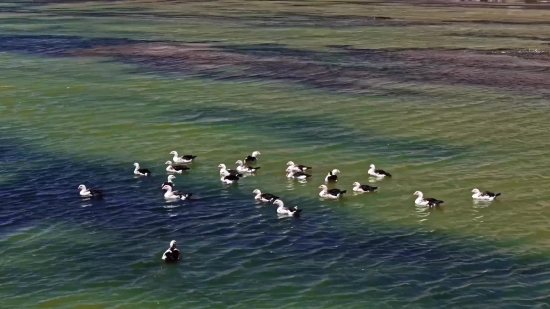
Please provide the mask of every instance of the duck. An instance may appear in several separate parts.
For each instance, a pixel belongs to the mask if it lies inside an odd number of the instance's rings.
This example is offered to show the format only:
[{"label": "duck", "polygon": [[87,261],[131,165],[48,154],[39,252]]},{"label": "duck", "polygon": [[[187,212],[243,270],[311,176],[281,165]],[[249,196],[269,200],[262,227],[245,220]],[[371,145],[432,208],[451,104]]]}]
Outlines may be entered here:
[{"label": "duck", "polygon": [[325,182],[337,182],[338,177],[336,176],[341,172],[337,169],[335,169],[328,173],[328,174],[325,178]]},{"label": "duck", "polygon": [[356,192],[362,192],[360,193],[367,192],[374,192],[379,188],[377,187],[366,185],[362,185],[358,182],[354,182],[353,185],[353,191]]},{"label": "duck", "polygon": [[152,174],[150,170],[141,168],[140,167],[139,163],[135,162],[137,163],[134,163],[135,168],[134,173],[134,175],[143,176],[150,176]]},{"label": "duck", "polygon": [[176,173],[180,174],[184,172],[183,171],[189,170],[190,168],[186,166],[173,166],[171,161],[166,161],[165,164],[169,166],[166,167],[166,171],[169,173]]},{"label": "duck", "polygon": [[256,194],[255,199],[263,202],[272,202],[278,199],[279,199],[279,197],[269,193],[262,193],[259,189],[255,189],[252,194]]},{"label": "duck", "polygon": [[99,197],[103,195],[103,191],[102,190],[94,189],[87,189],[85,185],[83,184],[82,184],[78,186],[78,190],[80,190],[80,196],[83,197]]},{"label": "duck", "polygon": [[171,151],[170,154],[173,155],[173,162],[176,163],[190,163],[194,161],[194,159],[198,156],[190,155],[185,155],[180,157],[176,151]]},{"label": "duck", "polygon": [[240,173],[253,173],[262,167],[253,167],[244,165],[243,161],[241,160],[239,160],[234,163],[237,165],[237,171]]},{"label": "duck", "polygon": [[493,201],[497,197],[501,195],[501,193],[495,193],[488,191],[481,192],[479,189],[475,188],[470,192],[474,193],[472,196],[472,198],[478,200]]},{"label": "duck", "polygon": [[425,198],[424,199],[423,194],[421,191],[417,191],[412,195],[417,196],[417,197],[415,201],[415,204],[419,206],[435,207],[440,205],[444,203],[444,201],[435,199],[436,198]]},{"label": "duck", "polygon": [[276,199],[273,203],[273,204],[278,206],[277,211],[278,214],[296,217],[299,217],[302,210],[297,208],[296,206],[294,207],[285,207],[283,202],[279,199]]},{"label": "duck", "polygon": [[241,174],[230,174],[226,176],[222,176],[221,181],[226,184],[232,184],[238,182],[241,176],[242,177],[244,176]]},{"label": "duck", "polygon": [[244,161],[247,163],[256,163],[257,161],[257,157],[262,154],[258,151],[253,151],[251,155],[247,156]]},{"label": "duck", "polygon": [[289,161],[288,163],[287,161],[287,167],[288,165],[287,171],[290,167],[291,170],[295,172],[304,172],[309,169],[311,169],[313,168],[308,166],[302,165],[296,165],[293,161]]},{"label": "duck", "polygon": [[[220,169],[220,176],[236,175],[241,174],[236,170],[227,169],[225,164],[219,164],[218,166]],[[241,176],[242,178],[242,175]]]},{"label": "duck", "polygon": [[310,177],[312,176],[312,175],[299,171],[295,172],[289,167],[286,171],[286,176],[288,179],[292,179],[305,180]]},{"label": "duck", "polygon": [[166,262],[174,262],[180,259],[181,253],[176,247],[177,243],[174,239],[170,243],[170,247],[165,251],[162,257],[162,261],[163,260]]},{"label": "duck", "polygon": [[164,195],[165,199],[179,199],[184,200],[190,198],[192,195],[192,193],[185,193],[185,194],[179,191],[173,191],[172,187],[168,185],[166,185],[161,188],[166,191],[165,192]]},{"label": "duck", "polygon": [[322,185],[318,188],[322,190],[321,191],[319,194],[322,198],[335,199],[337,199],[347,192],[347,190],[331,189],[329,191],[326,185]]},{"label": "duck", "polygon": [[175,175],[168,175],[167,180],[167,181],[162,184],[161,188],[167,185],[173,187],[175,185],[172,180],[174,180],[176,178]]},{"label": "duck", "polygon": [[371,164],[369,169],[368,172],[369,175],[380,178],[388,177],[392,177],[393,176],[389,173],[383,170],[379,169],[375,169],[375,165],[373,164]]}]

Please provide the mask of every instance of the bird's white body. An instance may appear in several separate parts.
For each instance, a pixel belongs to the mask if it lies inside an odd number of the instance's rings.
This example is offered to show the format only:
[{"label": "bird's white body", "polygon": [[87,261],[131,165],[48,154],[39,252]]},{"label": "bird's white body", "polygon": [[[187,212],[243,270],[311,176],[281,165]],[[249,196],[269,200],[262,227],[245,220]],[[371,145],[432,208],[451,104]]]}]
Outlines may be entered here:
[{"label": "bird's white body", "polygon": [[[282,215],[293,216],[296,214],[296,210],[292,211],[286,207],[285,207],[283,202],[281,200],[277,200],[272,203],[278,206],[277,211],[278,214]],[[297,209],[297,207],[294,208]]]},{"label": "bird's white body", "polygon": [[89,197],[93,196],[91,192],[88,190],[87,189],[85,185],[81,185],[77,188],[80,190],[80,196],[85,197]]},{"label": "bird's white body", "polygon": [[173,160],[171,160],[175,163],[189,163],[193,162],[193,159],[185,159],[177,155],[179,154],[175,151],[173,151],[169,153],[173,155]]},{"label": "bird's white body", "polygon": [[162,188],[163,189],[167,191],[164,193],[164,197],[165,199],[174,200],[184,200],[188,198],[190,196],[188,195],[177,195],[173,193],[173,190],[171,186],[167,185]]},{"label": "bird's white body", "polygon": [[166,161],[165,164],[167,164],[166,171],[170,173],[175,173],[182,174],[183,172],[182,170],[178,170],[174,169],[173,165],[172,167],[172,162],[170,161]]},{"label": "bird's white body", "polygon": [[230,175],[230,173],[227,169],[226,165],[224,164],[219,164],[218,166],[220,169],[220,176],[226,176]]},{"label": "bird's white body", "polygon": [[[325,182],[329,182],[330,181],[330,177],[332,176],[336,176],[341,173],[340,172],[338,169],[336,169],[332,170],[330,173],[329,172],[325,178]],[[334,181],[337,182],[337,180]]]},{"label": "bird's white body", "polygon": [[147,174],[146,173],[142,173],[139,171],[140,167],[139,163],[134,163],[135,168],[134,173],[135,175],[142,176],[147,176]]},{"label": "bird's white body", "polygon": [[496,197],[500,195],[500,194],[492,196],[488,195],[486,195],[479,190],[477,189],[473,189],[472,192],[473,193],[472,198],[476,200],[489,201],[493,201]]},{"label": "bird's white body", "polygon": [[242,160],[239,160],[234,163],[237,165],[236,171],[240,173],[254,173],[256,170],[256,168],[254,168],[246,166]]},{"label": "bird's white body", "polygon": [[318,188],[322,190],[321,191],[319,194],[320,197],[330,199],[338,199],[340,196],[340,194],[336,195],[331,195],[333,194],[328,193],[328,189],[326,185],[322,185]]},{"label": "bird's white body", "polygon": [[428,206],[429,202],[423,198],[423,193],[420,191],[416,191],[414,195],[418,196],[417,197],[415,200],[415,205],[422,206]]},{"label": "bird's white body", "polygon": [[368,172],[369,175],[379,178],[383,178],[387,176],[383,174],[379,174],[375,172],[375,168],[376,169],[374,164],[371,164],[369,169]]}]

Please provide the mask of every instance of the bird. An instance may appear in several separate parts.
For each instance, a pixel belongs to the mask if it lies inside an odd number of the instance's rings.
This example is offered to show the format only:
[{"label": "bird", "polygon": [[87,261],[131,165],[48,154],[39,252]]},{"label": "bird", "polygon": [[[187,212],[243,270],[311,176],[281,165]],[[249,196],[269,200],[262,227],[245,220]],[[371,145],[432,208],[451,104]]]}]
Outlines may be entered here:
[{"label": "bird", "polygon": [[180,173],[178,174],[184,173],[182,172],[191,169],[187,166],[173,166],[171,161],[166,161],[165,164],[169,166],[166,167],[166,171],[169,173]]},{"label": "bird", "polygon": [[501,193],[495,193],[488,191],[481,192],[479,189],[476,188],[472,190],[472,194],[473,192],[472,198],[478,200],[493,201],[497,197],[501,195]]},{"label": "bird", "polygon": [[102,190],[94,189],[87,189],[85,185],[84,184],[80,184],[78,188],[80,191],[80,196],[85,197],[99,197],[103,195],[103,191]]},{"label": "bird", "polygon": [[137,163],[134,163],[135,168],[134,173],[135,175],[142,176],[150,176],[152,174],[150,170],[141,168],[140,167],[139,163],[135,162]]},{"label": "bird", "polygon": [[174,239],[170,243],[170,247],[163,253],[162,260],[164,260],[166,262],[172,262],[176,261],[180,259],[181,253],[176,247],[177,243]]},{"label": "bird", "polygon": [[285,171],[287,172],[286,177],[290,179],[306,180],[308,178],[312,176],[312,175],[299,171],[295,172],[294,173],[290,167]]},{"label": "bird", "polygon": [[293,161],[289,161],[288,163],[287,161],[287,167],[288,165],[287,171],[289,168],[293,170],[291,171],[298,172],[303,172],[309,169],[311,169],[313,168],[308,166],[302,165],[296,165]]},{"label": "bird", "polygon": [[171,160],[175,163],[190,163],[194,161],[194,159],[198,156],[190,155],[185,155],[180,157],[176,151],[171,151],[170,154],[173,155],[173,160]]},{"label": "bird", "polygon": [[258,151],[254,151],[253,153],[245,158],[245,162],[248,163],[256,163],[257,161],[257,157],[262,154]]},{"label": "bird", "polygon": [[253,173],[262,167],[253,167],[244,165],[243,161],[241,160],[239,160],[234,163],[237,165],[237,171],[241,173]]},{"label": "bird", "polygon": [[[225,164],[219,164],[218,166],[220,169],[220,176],[236,175],[241,174],[236,170],[227,169]],[[242,175],[241,176],[242,178]]]},{"label": "bird", "polygon": [[338,177],[336,176],[341,172],[337,169],[335,169],[328,173],[328,174],[325,178],[325,182],[337,182]]},{"label": "bird", "polygon": [[391,177],[393,176],[389,173],[383,170],[379,169],[375,169],[375,165],[371,163],[370,168],[368,171],[368,174],[372,176],[382,178],[388,176],[386,177]]},{"label": "bird", "polygon": [[321,191],[319,194],[321,197],[331,199],[337,199],[347,192],[347,190],[331,189],[329,191],[326,185],[322,185],[318,188],[322,190]]},{"label": "bird", "polygon": [[185,194],[179,191],[173,191],[171,186],[167,185],[166,185],[161,189],[165,190],[164,197],[167,199],[179,199],[184,200],[190,198],[192,195],[192,193],[185,193]]},{"label": "bird", "polygon": [[362,185],[358,182],[354,182],[353,185],[353,191],[356,192],[374,192],[379,188],[377,187],[366,185]]},{"label": "bird", "polygon": [[285,207],[283,202],[279,199],[276,199],[273,203],[273,204],[278,206],[277,211],[278,214],[296,217],[299,217],[302,210],[297,208],[298,207]]},{"label": "bird", "polygon": [[162,184],[161,188],[167,185],[173,187],[175,185],[172,180],[176,178],[175,175],[168,175],[167,181]]},{"label": "bird", "polygon": [[240,178],[244,176],[242,174],[230,174],[226,176],[222,176],[221,181],[226,184],[232,184],[237,182]]},{"label": "bird", "polygon": [[417,197],[415,201],[415,204],[419,206],[435,207],[440,205],[444,203],[444,201],[435,199],[436,198],[425,198],[424,199],[423,194],[421,191],[417,191],[412,195],[417,196]]},{"label": "bird", "polygon": [[278,199],[279,199],[279,197],[269,193],[262,193],[259,189],[255,189],[253,192],[253,194],[257,194],[255,196],[255,200],[258,200],[264,202],[272,202]]}]

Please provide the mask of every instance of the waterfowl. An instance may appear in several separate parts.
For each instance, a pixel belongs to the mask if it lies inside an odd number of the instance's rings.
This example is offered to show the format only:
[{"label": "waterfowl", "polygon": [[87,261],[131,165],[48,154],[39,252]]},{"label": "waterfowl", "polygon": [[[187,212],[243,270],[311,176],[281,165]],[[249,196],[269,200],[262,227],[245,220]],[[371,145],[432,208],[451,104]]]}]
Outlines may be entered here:
[{"label": "waterfowl", "polygon": [[371,163],[370,168],[368,171],[368,174],[372,176],[382,178],[388,176],[386,177],[391,177],[393,176],[389,173],[383,170],[379,169],[375,169],[375,165]]},{"label": "waterfowl", "polygon": [[253,153],[245,158],[245,162],[248,163],[256,163],[257,161],[257,157],[262,154],[258,151],[254,151]]},{"label": "waterfowl", "polygon": [[289,167],[286,172],[287,172],[286,177],[290,179],[306,180],[307,178],[313,176],[300,171],[296,172],[293,172]]},{"label": "waterfowl", "polygon": [[243,161],[241,160],[239,160],[234,163],[237,165],[237,171],[241,173],[252,173],[257,172],[255,171],[259,169],[262,167],[253,167],[244,165]]},{"label": "waterfowl", "polygon": [[300,217],[299,216],[302,211],[303,210],[296,208],[298,207],[285,207],[283,202],[279,199],[278,199],[274,201],[273,204],[278,206],[277,211],[278,214],[296,217]]},{"label": "waterfowl", "polygon": [[218,166],[220,169],[220,176],[236,175],[241,174],[236,170],[227,169],[225,164],[219,164]]},{"label": "waterfowl", "polygon": [[142,176],[149,176],[153,173],[147,169],[140,168],[140,167],[139,163],[134,163],[135,168],[134,173],[135,175]]},{"label": "waterfowl", "polygon": [[255,189],[252,193],[256,194],[255,199],[263,202],[272,202],[278,199],[279,199],[279,197],[272,194],[266,193],[262,193],[259,189]]},{"label": "waterfowl", "polygon": [[472,193],[474,193],[472,196],[473,199],[481,200],[492,201],[497,197],[501,195],[501,193],[495,193],[488,191],[481,192],[479,189],[476,188],[472,190]]},{"label": "waterfowl", "polygon": [[307,170],[307,169],[311,169],[313,168],[308,166],[302,165],[296,165],[293,161],[289,161],[288,163],[287,161],[287,167],[288,165],[287,171],[289,168],[293,170],[291,171],[298,172],[303,172]]},{"label": "waterfowl", "polygon": [[165,251],[162,257],[162,261],[163,260],[166,262],[172,262],[176,261],[180,259],[181,253],[176,247],[177,242],[174,240],[173,239],[170,243],[170,247]]},{"label": "waterfowl", "polygon": [[102,190],[94,189],[87,189],[85,185],[81,184],[78,188],[80,191],[80,196],[85,197],[95,197],[102,196],[103,192]]},{"label": "waterfowl", "polygon": [[237,182],[243,175],[241,174],[230,174],[226,176],[223,176],[221,179],[221,180],[223,183],[228,184],[232,184]]},{"label": "waterfowl", "polygon": [[162,184],[161,188],[167,185],[173,187],[175,185],[172,180],[176,178],[175,175],[168,175],[167,181]]},{"label": "waterfowl", "polygon": [[423,193],[420,191],[416,191],[413,195],[417,196],[415,203],[416,205],[421,206],[434,207],[444,203],[444,201],[435,199],[436,198],[425,198],[423,197]]},{"label": "waterfowl", "polygon": [[191,169],[187,166],[173,166],[171,161],[166,161],[165,164],[169,166],[166,167],[166,171],[169,173],[180,173],[178,174],[184,173],[182,172]]},{"label": "waterfowl", "polygon": [[377,187],[366,185],[362,185],[358,182],[354,182],[353,185],[353,191],[356,192],[374,192],[379,188]]},{"label": "waterfowl", "polygon": [[169,153],[173,155],[173,162],[176,163],[190,163],[194,161],[194,159],[198,156],[190,155],[178,156],[178,154],[176,151],[172,151]]},{"label": "waterfowl", "polygon": [[328,173],[328,174],[325,178],[325,182],[337,182],[338,177],[336,176],[341,172],[337,169],[335,169]]},{"label": "waterfowl", "polygon": [[185,193],[185,194],[179,191],[173,191],[172,187],[168,185],[166,185],[161,188],[164,190],[165,190],[164,197],[167,199],[179,199],[183,200],[187,199],[192,196],[192,193]]},{"label": "waterfowl", "polygon": [[318,188],[322,190],[321,191],[319,194],[321,197],[326,198],[333,199],[337,199],[347,192],[347,190],[331,189],[329,191],[326,185],[322,185]]}]

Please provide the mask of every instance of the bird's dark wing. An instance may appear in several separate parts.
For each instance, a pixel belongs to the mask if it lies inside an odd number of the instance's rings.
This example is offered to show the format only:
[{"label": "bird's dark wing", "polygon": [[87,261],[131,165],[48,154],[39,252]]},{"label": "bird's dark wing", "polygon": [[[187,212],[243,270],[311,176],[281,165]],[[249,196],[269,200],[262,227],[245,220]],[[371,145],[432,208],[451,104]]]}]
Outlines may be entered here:
[{"label": "bird's dark wing", "polygon": [[103,191],[102,190],[94,189],[89,189],[90,193],[93,195],[102,195],[103,193]]},{"label": "bird's dark wing", "polygon": [[385,171],[380,169],[376,169],[375,172],[375,173],[388,176],[389,177],[391,177],[391,174]]},{"label": "bird's dark wing", "polygon": [[185,155],[180,157],[186,160],[191,160],[197,157],[198,156],[190,155]]},{"label": "bird's dark wing", "polygon": [[379,187],[375,187],[367,185],[361,185],[361,189],[364,191],[373,191],[377,189]]},{"label": "bird's dark wing", "polygon": [[138,169],[138,173],[139,172],[142,174],[151,174],[151,171],[147,169]]},{"label": "bird's dark wing", "polygon": [[190,168],[186,166],[172,166],[174,169],[180,171],[180,170],[182,171],[189,170]]},{"label": "bird's dark wing", "polygon": [[262,198],[270,201],[275,201],[273,200],[279,199],[279,197],[272,194],[266,193],[265,193],[261,195]]}]

